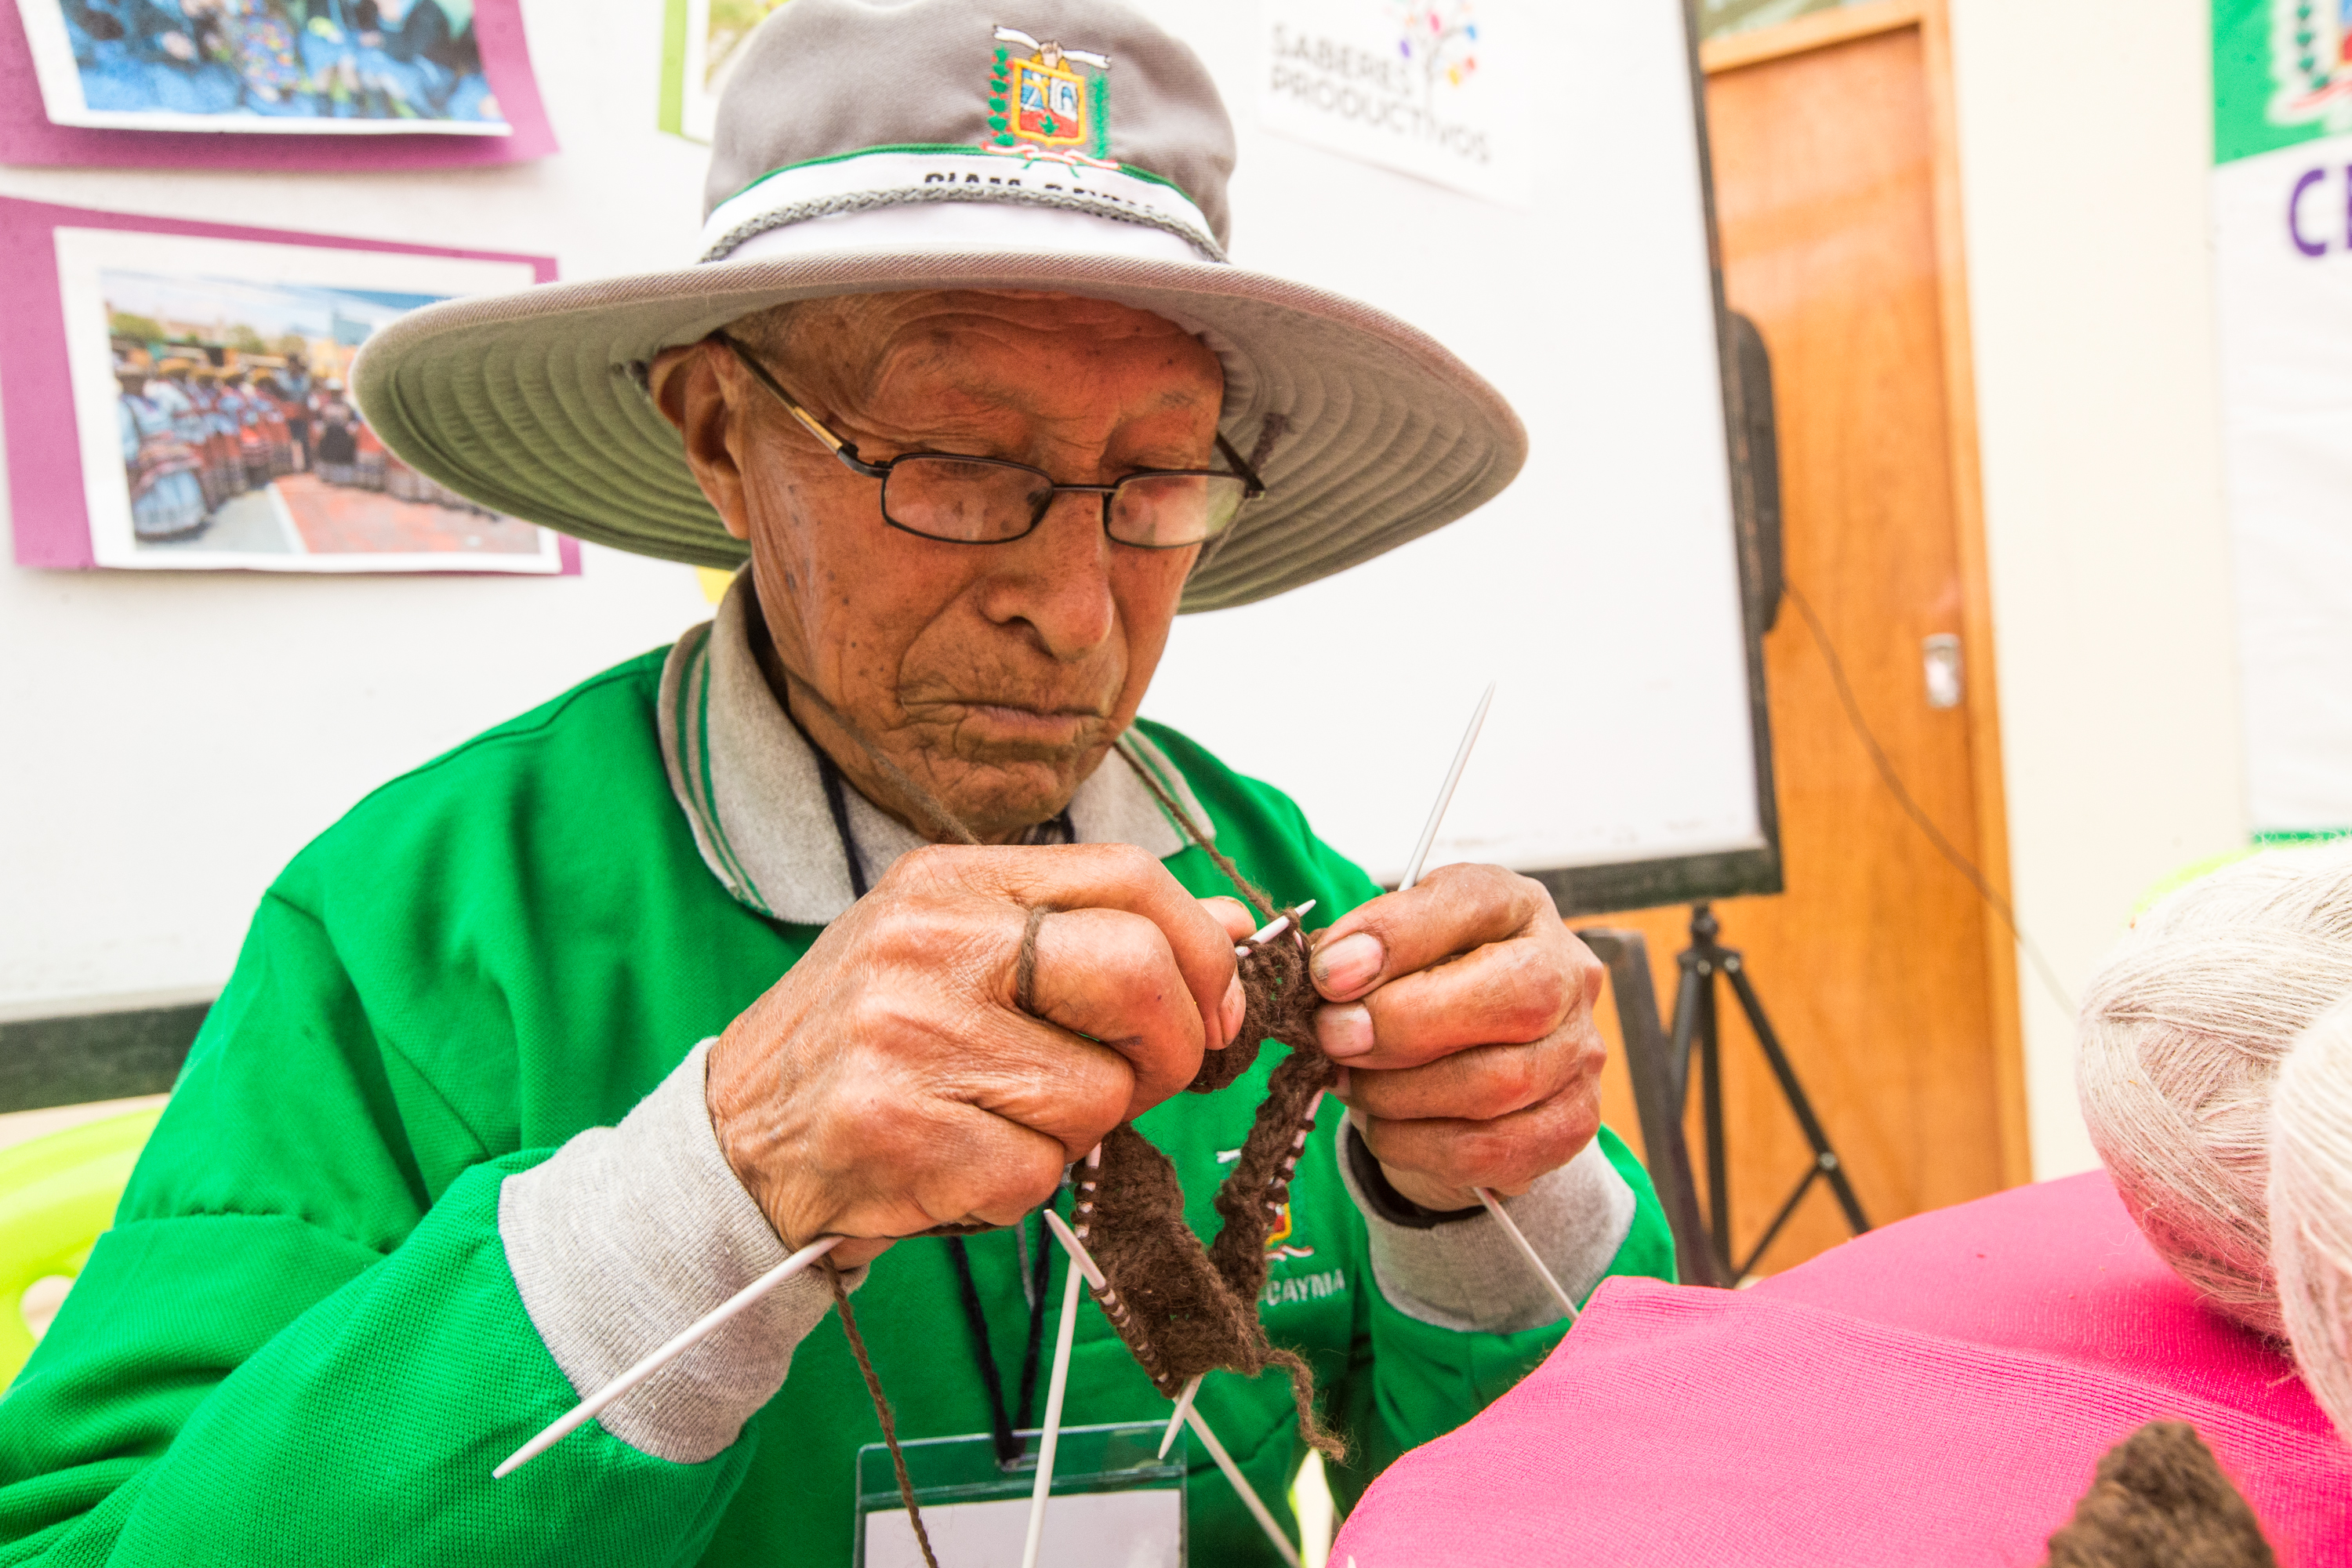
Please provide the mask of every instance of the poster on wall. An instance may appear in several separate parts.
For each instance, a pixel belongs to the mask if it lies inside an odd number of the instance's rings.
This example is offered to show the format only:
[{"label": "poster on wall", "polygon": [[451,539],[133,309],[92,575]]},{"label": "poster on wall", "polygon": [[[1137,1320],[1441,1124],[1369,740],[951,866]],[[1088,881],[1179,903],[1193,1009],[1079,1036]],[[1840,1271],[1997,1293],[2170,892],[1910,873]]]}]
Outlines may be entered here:
[{"label": "poster on wall", "polygon": [[0,258],[26,286],[22,308],[0,326],[0,409],[4,409],[18,564],[167,570],[558,574],[576,569],[577,547],[541,528],[482,509],[408,467],[384,448],[350,396],[351,365],[370,335],[413,309],[459,296],[521,288],[553,276],[545,258],[374,245],[205,225],[167,223],[0,201]]},{"label": "poster on wall", "polygon": [[1532,171],[1520,109],[1516,7],[1526,0],[1262,0],[1258,113],[1265,127],[1320,147],[1504,204],[1524,206],[1532,200]]},{"label": "poster on wall", "polygon": [[717,104],[741,44],[766,16],[785,4],[785,0],[667,0],[660,126],[664,131],[706,143],[712,140]]},{"label": "poster on wall", "polygon": [[399,168],[518,161],[554,150],[523,38],[519,0],[0,0],[0,162],[292,168]]},{"label": "poster on wall", "polygon": [[2352,829],[2352,778],[2341,763],[2352,748],[2352,6],[2342,0],[2214,0],[2214,149],[2212,195],[2227,507],[2232,536],[2251,810],[2257,834],[2276,837]]}]

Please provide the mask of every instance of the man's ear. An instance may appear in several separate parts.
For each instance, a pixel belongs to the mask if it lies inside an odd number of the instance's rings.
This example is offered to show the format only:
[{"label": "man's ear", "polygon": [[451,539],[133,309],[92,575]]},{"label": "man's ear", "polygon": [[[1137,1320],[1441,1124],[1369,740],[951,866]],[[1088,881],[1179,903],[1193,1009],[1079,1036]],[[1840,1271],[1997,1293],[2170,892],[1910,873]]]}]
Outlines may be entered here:
[{"label": "man's ear", "polygon": [[730,534],[740,540],[748,540],[750,531],[742,474],[734,440],[740,384],[725,354],[716,343],[707,341],[663,351],[648,368],[647,387],[656,408],[682,435],[688,465]]}]

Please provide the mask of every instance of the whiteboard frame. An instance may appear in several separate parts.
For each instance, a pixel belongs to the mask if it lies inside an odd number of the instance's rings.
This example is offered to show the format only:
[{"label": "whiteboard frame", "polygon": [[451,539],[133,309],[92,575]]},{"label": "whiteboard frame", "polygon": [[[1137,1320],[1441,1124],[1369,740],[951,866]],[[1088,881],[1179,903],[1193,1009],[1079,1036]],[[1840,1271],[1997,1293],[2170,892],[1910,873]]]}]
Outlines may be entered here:
[{"label": "whiteboard frame", "polygon": [[1696,0],[1682,0],[1686,54],[1717,342],[1733,522],[1739,574],[1759,847],[1526,872],[1549,889],[1561,915],[1570,917],[1710,900],[1737,896],[1779,894],[1784,888],[1762,638],[1771,608],[1760,603],[1762,510],[1754,439],[1759,425],[1770,430],[1770,407],[1754,410],[1761,420],[1751,420],[1738,367],[1724,280]]}]

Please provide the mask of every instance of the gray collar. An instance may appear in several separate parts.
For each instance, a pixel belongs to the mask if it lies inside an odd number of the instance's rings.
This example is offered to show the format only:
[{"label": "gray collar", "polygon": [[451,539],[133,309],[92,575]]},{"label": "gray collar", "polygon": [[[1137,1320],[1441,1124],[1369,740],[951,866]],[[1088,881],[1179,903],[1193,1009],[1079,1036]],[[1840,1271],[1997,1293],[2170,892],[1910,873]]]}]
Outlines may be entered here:
[{"label": "gray collar", "polygon": [[[659,690],[658,728],[670,783],[708,868],[734,899],[760,913],[792,923],[827,924],[855,901],[850,876],[830,811],[815,752],[778,703],[758,667],[747,631],[747,572],[729,589],[713,621],[681,637],[666,661]],[[1131,844],[1163,860],[1189,843],[1131,767],[1108,757],[1078,788],[1067,810],[1076,842]],[[845,792],[851,834],[868,885],[926,839],[849,787]],[[1132,727],[1117,746],[1154,775],[1213,842],[1214,826],[1167,755]]]}]

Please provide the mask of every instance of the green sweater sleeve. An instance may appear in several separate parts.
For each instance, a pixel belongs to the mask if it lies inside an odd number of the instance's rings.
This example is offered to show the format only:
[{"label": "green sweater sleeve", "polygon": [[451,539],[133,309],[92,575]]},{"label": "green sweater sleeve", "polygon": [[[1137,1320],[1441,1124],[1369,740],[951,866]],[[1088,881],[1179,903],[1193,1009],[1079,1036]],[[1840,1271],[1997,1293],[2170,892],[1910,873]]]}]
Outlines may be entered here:
[{"label": "green sweater sleeve", "polygon": [[491,1158],[459,1118],[375,1031],[321,924],[279,894],[271,895],[108,1233],[0,1414],[0,1563],[688,1563],[699,1555],[751,1463],[755,1434],[702,1466],[677,1466],[637,1453],[592,1425],[506,1481],[492,1482],[491,1467],[576,1397],[524,1312],[498,1233],[499,1183],[551,1152],[528,1149]]}]

